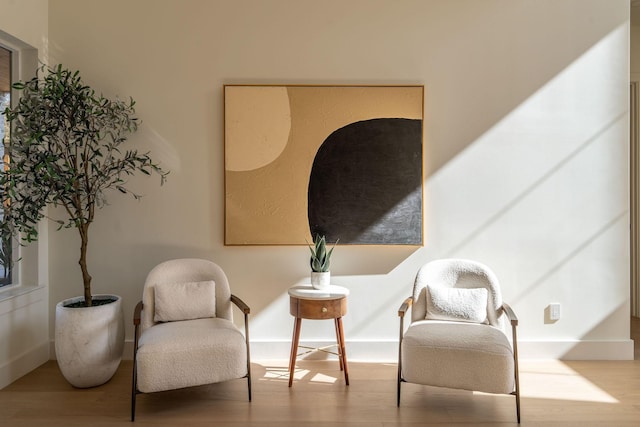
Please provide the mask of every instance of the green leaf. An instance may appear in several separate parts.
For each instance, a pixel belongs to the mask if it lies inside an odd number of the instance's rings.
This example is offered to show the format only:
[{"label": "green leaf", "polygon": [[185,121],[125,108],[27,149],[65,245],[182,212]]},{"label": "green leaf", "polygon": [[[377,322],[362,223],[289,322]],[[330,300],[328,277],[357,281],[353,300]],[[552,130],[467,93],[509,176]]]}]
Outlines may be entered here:
[{"label": "green leaf", "polygon": [[11,139],[4,149],[11,159],[10,169],[0,168],[0,184],[6,198],[10,201],[10,209],[6,209],[0,224],[0,230],[15,236],[21,233],[24,242],[38,239],[36,225],[43,217],[43,209],[48,205],[64,207],[68,218],[54,220],[59,228],[88,227],[92,222],[95,209],[106,204],[105,190],[114,189],[138,199],[142,196],[127,189],[123,177],[140,173],[144,175],[159,174],[162,185],[168,174],[147,155],[139,155],[136,150],[124,150],[128,135],[137,129],[138,119],[135,115],[133,98],[126,103],[116,98],[112,100],[96,94],[95,90],[84,84],[79,71],[70,71],[60,64],[53,66],[42,65],[31,80],[13,83],[12,88],[21,92],[16,105],[6,108],[3,113],[12,127]]}]

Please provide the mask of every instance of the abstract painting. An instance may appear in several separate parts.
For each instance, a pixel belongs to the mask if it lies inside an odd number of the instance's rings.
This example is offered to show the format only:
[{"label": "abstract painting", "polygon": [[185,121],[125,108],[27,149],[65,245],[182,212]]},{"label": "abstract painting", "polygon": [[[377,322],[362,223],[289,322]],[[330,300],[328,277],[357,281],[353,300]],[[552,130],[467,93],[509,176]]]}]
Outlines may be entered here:
[{"label": "abstract painting", "polygon": [[225,114],[225,245],[296,245],[312,241],[315,234],[324,234],[329,242],[346,244],[423,245],[423,121],[424,86],[385,86],[225,85],[224,90]]}]

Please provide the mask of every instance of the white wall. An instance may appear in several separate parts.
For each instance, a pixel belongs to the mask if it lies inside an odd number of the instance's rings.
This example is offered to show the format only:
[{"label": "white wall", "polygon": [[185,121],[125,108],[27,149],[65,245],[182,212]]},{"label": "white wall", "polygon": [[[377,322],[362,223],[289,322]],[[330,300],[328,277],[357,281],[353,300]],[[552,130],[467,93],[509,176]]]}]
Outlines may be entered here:
[{"label": "white wall", "polygon": [[[22,264],[16,267],[19,271],[20,286],[0,289],[0,389],[45,362],[49,359],[49,307],[47,257],[47,238],[46,224],[41,230],[45,235],[40,243],[21,250]],[[10,49],[19,51],[14,57],[19,61],[18,72],[20,78],[30,78],[37,65],[38,56],[46,62],[48,34],[48,0],[30,0],[26,2],[18,2],[10,0],[0,0],[0,42]]]},{"label": "white wall", "polygon": [[[352,290],[345,325],[350,356],[355,359],[394,359],[396,352],[398,306],[409,293],[418,266],[437,257],[469,257],[488,263],[501,278],[504,296],[519,314],[522,357],[633,358],[633,347],[629,337],[628,136],[629,4],[627,0],[466,0],[344,0],[198,1],[156,0],[51,0],[49,6],[50,59],[81,70],[87,82],[107,95],[134,96],[143,125],[131,142],[152,152],[172,173],[162,189],[155,179],[137,178],[131,182],[146,196],[141,202],[115,196],[99,215],[92,232],[89,258],[96,293],[111,292],[124,296],[128,340],[132,340],[131,312],[140,295],[146,273],[158,262],[175,257],[207,257],[226,269],[234,291],[251,305],[254,358],[287,358],[292,322],[286,298],[286,289],[309,275],[306,247],[224,247],[223,242],[224,201],[222,84],[238,83],[337,84],[425,84],[425,248],[339,246],[335,251],[332,272],[335,282]],[[77,237],[74,230],[50,233],[50,304],[81,293]],[[331,324],[306,322],[302,339],[322,341],[333,339]],[[550,302],[562,303],[563,319],[551,324],[544,312]]]}]

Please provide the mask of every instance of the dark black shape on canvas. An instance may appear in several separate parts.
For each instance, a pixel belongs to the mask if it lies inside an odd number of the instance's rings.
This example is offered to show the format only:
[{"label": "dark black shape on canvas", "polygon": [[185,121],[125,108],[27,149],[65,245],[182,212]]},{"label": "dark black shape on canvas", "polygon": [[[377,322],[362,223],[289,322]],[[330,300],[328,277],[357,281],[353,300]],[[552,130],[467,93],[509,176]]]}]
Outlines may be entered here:
[{"label": "dark black shape on canvas", "polygon": [[341,244],[391,244],[422,245],[422,121],[413,119],[384,118],[356,122],[334,131],[321,145],[315,157],[309,182],[308,197],[308,216],[311,235],[324,234],[330,243],[339,239]]}]

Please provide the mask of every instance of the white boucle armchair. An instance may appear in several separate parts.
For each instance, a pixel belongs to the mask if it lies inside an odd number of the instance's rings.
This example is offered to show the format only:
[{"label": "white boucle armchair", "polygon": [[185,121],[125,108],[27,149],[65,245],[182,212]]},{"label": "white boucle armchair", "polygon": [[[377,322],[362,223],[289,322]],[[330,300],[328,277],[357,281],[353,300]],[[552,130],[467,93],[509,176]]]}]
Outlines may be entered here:
[{"label": "white boucle armchair", "polygon": [[[142,300],[135,308],[133,320],[135,327],[131,411],[131,421],[135,420],[136,394],[155,392],[221,382],[233,379],[247,378],[249,402],[251,399],[251,383],[249,329],[248,316],[251,310],[242,300],[231,294],[226,275],[218,265],[210,261],[201,259],[176,259],[161,263],[149,272],[144,286]],[[244,335],[232,321],[232,302],[244,313]]]},{"label": "white boucle armchair", "polygon": [[[511,308],[502,301],[498,279],[488,267],[475,261],[459,259],[444,259],[430,262],[420,268],[415,279],[413,295],[405,300],[399,309],[400,325],[399,353],[397,387],[397,403],[399,407],[402,382],[491,393],[515,395],[517,419],[520,423],[520,400],[516,328],[518,320]],[[512,344],[502,330],[505,316],[511,325]],[[408,309],[411,308],[411,323],[405,333],[403,321]]]}]

